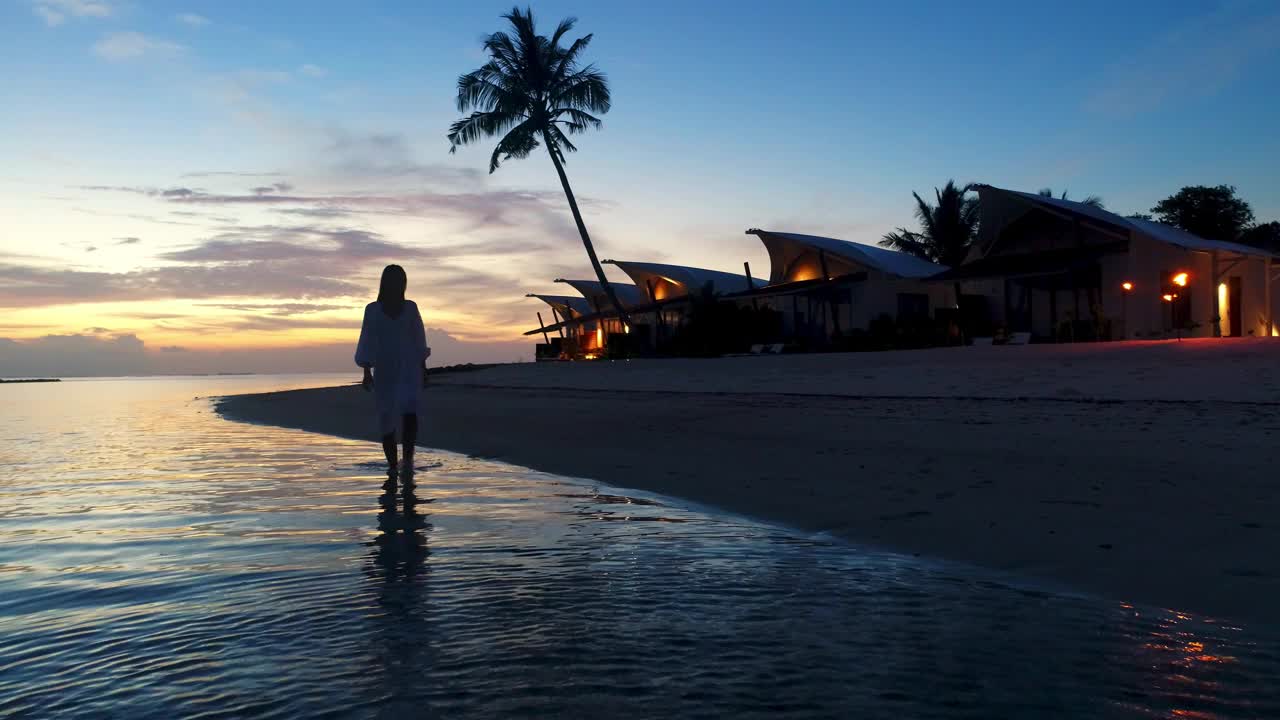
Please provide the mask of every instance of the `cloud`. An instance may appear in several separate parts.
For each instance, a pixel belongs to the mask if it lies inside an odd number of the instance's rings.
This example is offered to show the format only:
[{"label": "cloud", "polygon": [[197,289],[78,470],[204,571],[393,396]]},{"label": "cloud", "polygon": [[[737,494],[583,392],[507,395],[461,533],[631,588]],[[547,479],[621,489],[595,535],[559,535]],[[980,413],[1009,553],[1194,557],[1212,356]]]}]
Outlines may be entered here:
[{"label": "cloud", "polygon": [[327,70],[319,66],[311,64],[304,64],[298,70],[300,73],[309,77],[318,78],[324,77],[328,74]]},{"label": "cloud", "polygon": [[286,182],[278,182],[268,186],[262,186],[251,188],[250,191],[256,195],[263,195],[275,193],[286,193],[294,189],[294,186]]},{"label": "cloud", "polygon": [[358,306],[348,305],[300,303],[278,303],[274,304],[252,303],[206,303],[202,306],[240,311],[263,312],[276,316],[289,316],[338,310],[359,310]]},{"label": "cloud", "polygon": [[289,299],[353,296],[367,292],[364,285],[351,282],[319,267],[293,267],[259,263],[219,266],[170,266],[115,273],[48,268],[0,263],[0,307],[26,307],[93,302],[115,302],[181,298],[256,297]]},{"label": "cloud", "polygon": [[192,27],[202,27],[210,24],[210,20],[203,16],[193,13],[182,13],[175,16],[177,21]]},{"label": "cloud", "polygon": [[1102,114],[1124,116],[1153,111],[1165,104],[1189,97],[1210,97],[1232,83],[1243,69],[1260,57],[1276,52],[1280,47],[1280,12],[1274,12],[1275,6],[1263,3],[1261,7],[1271,11],[1259,17],[1241,11],[1251,6],[1232,4],[1180,26],[1149,43],[1107,70],[1095,85],[1099,89],[1084,101],[1086,109]]},{"label": "cloud", "polygon": [[129,31],[108,34],[92,47],[93,52],[100,57],[109,61],[123,61],[137,58],[150,54],[168,55],[183,51],[183,46],[168,41],[152,38],[137,32]]},{"label": "cloud", "polygon": [[116,238],[115,245],[128,245],[137,244],[141,242],[140,238],[130,236],[132,237],[124,237]]},{"label": "cloud", "polygon": [[95,376],[146,373],[149,368],[143,342],[136,335],[124,334],[110,337],[94,334],[67,334],[63,335],[49,335],[31,340],[17,341],[0,338],[0,365],[8,376]]},{"label": "cloud", "polygon": [[110,4],[101,0],[35,0],[32,4],[34,12],[42,18],[48,26],[53,27],[63,24],[68,18],[103,18],[111,15],[113,10]]},{"label": "cloud", "polygon": [[[353,381],[359,378],[351,361],[355,338],[354,326],[351,342],[277,348],[251,348],[232,350],[209,350],[172,345],[150,348],[135,334],[100,335],[88,334],[49,335],[27,340],[16,340],[0,337],[0,365],[8,377],[34,376],[57,377],[138,375],[160,373],[256,372],[339,372],[351,369]],[[430,326],[426,331],[433,353],[429,365],[440,366],[467,363],[511,362],[530,359],[533,341],[470,342],[445,329]]]},{"label": "cloud", "polygon": [[479,190],[459,192],[420,192],[305,195],[289,192],[294,188],[287,183],[280,183],[269,193],[266,186],[254,188],[247,194],[212,193],[188,187],[158,188],[92,185],[78,186],[82,190],[125,192],[144,195],[177,204],[233,206],[287,206],[296,214],[318,217],[360,214],[387,214],[455,221],[462,224],[462,230],[468,232],[486,229],[504,229],[563,238],[567,242],[576,240],[577,234],[561,211],[563,195],[553,191]]},{"label": "cloud", "polygon": [[185,173],[180,177],[185,178],[200,178],[223,177],[243,177],[247,178],[262,177],[281,177],[285,174],[277,171],[263,172],[218,171],[196,171]]}]

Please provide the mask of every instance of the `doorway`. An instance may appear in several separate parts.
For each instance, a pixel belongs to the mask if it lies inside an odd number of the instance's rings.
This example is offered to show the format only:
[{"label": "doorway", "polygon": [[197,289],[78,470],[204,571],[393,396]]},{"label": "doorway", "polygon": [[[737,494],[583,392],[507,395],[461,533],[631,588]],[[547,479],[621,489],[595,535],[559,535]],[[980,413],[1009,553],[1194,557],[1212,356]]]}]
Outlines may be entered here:
[{"label": "doorway", "polygon": [[1229,337],[1239,337],[1243,335],[1242,326],[1243,315],[1242,310],[1242,286],[1241,277],[1237,276],[1228,277],[1227,288],[1227,304]]}]

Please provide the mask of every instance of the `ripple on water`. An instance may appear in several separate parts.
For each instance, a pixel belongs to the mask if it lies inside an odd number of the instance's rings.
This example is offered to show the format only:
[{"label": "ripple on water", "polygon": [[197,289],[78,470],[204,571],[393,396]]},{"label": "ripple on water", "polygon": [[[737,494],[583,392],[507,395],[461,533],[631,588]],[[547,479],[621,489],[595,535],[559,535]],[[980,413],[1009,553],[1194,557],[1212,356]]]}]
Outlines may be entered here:
[{"label": "ripple on water", "polygon": [[1026,587],[973,569],[860,550],[764,525],[682,509],[677,503],[444,453],[421,453],[417,504],[381,497],[382,468],[375,445],[220,420],[191,396],[217,393],[192,381],[151,382],[144,400],[124,381],[100,391],[113,399],[98,408],[76,382],[85,429],[70,439],[57,435],[67,457],[47,458],[60,417],[0,418],[0,439],[35,438],[0,466],[0,715],[63,717],[262,717],[407,715],[625,717],[1280,717],[1280,643],[1273,631]]}]

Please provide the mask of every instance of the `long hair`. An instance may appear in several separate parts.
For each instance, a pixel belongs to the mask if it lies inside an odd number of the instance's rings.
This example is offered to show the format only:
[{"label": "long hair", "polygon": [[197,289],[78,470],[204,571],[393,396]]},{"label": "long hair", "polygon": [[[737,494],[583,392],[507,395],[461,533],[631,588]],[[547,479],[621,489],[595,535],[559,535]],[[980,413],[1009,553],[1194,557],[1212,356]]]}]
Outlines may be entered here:
[{"label": "long hair", "polygon": [[377,299],[386,308],[397,313],[404,304],[407,285],[407,275],[402,267],[394,263],[385,267],[382,274]]}]

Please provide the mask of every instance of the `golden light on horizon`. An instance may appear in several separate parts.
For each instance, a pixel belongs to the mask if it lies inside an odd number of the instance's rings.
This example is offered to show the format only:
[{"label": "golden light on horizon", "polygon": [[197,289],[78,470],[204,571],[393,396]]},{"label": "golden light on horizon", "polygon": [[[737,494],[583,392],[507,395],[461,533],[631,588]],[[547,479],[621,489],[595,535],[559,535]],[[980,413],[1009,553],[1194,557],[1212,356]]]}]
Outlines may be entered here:
[{"label": "golden light on horizon", "polygon": [[1186,272],[1179,272],[1172,277],[1172,282],[1180,287],[1184,287],[1188,284],[1189,278],[1189,274]]}]

